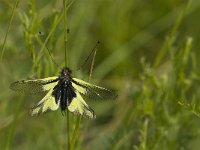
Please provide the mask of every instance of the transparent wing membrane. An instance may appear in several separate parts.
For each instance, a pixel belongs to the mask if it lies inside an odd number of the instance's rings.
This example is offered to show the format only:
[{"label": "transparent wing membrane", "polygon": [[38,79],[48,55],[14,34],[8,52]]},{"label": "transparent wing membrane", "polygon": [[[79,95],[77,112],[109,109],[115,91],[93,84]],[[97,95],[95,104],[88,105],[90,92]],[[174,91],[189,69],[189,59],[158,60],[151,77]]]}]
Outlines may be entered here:
[{"label": "transparent wing membrane", "polygon": [[[98,100],[101,99],[105,100],[106,99],[112,99],[116,97],[116,95],[114,91],[98,86],[89,83],[79,79],[75,78],[71,78],[71,73],[69,69],[68,68],[64,68],[61,73],[59,77],[50,77],[41,79],[31,80],[24,80],[15,82],[10,85],[10,89],[21,92],[25,92],[33,94],[39,94],[37,93],[45,94],[45,96],[35,105],[31,108],[30,112],[32,116],[38,115],[50,111],[48,110],[54,111],[58,109],[59,108],[61,108],[61,111],[65,111],[66,108],[71,112],[75,114],[81,115],[86,118],[93,119],[97,118],[92,108],[90,108],[84,100],[83,98],[94,99]],[[69,87],[71,87],[72,92],[67,92]],[[74,96],[69,94],[74,93]],[[63,89],[63,88],[67,88],[68,89]],[[56,93],[56,92],[60,92],[61,93]]]},{"label": "transparent wing membrane", "polygon": [[37,93],[43,93],[48,91],[52,88],[57,84],[58,77],[48,77],[48,78],[32,80],[25,80],[17,81],[11,84],[10,87],[13,90],[21,92],[32,93],[32,94]]},{"label": "transparent wing membrane", "polygon": [[76,89],[82,94],[87,97],[87,98],[96,100],[103,99],[112,99],[116,98],[117,95],[116,94],[113,90],[111,90],[98,86],[94,85],[79,79],[75,78],[73,78],[72,85],[75,89]]}]

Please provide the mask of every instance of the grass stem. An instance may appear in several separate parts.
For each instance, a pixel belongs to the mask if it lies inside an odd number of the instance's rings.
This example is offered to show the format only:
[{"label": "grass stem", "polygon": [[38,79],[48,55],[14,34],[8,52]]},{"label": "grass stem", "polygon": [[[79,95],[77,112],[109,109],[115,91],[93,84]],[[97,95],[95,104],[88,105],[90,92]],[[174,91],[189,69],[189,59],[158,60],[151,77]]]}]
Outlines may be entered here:
[{"label": "grass stem", "polygon": [[[64,16],[64,44],[65,58],[65,66],[68,66],[68,62],[67,53],[68,53],[67,48],[67,39],[68,41],[67,34],[67,7],[66,9],[67,5],[67,0],[63,0],[63,4],[64,12],[63,10]],[[69,112],[67,109],[67,137],[68,143],[67,141],[68,145],[68,150],[70,150],[70,123],[69,116]]]},{"label": "grass stem", "polygon": [[13,6],[12,11],[9,24],[7,29],[5,37],[3,41],[2,47],[2,51],[0,60],[2,61],[5,50],[5,46],[8,34],[10,30],[11,25],[12,23],[16,8],[17,8],[20,0],[16,0],[14,7]]},{"label": "grass stem", "polygon": [[68,28],[67,30],[67,7],[66,9],[67,5],[67,0],[63,0],[64,13],[63,11],[64,15],[64,44],[65,58],[65,66],[68,66],[68,62],[67,53],[68,53],[67,48],[67,43],[68,39],[67,34],[68,30],[67,32]]}]

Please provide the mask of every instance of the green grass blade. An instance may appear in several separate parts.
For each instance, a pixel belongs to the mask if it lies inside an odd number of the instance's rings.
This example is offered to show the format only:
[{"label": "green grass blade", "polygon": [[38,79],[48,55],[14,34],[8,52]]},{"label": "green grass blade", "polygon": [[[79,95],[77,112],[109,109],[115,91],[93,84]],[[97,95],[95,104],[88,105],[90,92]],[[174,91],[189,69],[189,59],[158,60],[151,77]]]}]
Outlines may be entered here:
[{"label": "green grass blade", "polygon": [[176,33],[178,30],[178,29],[186,16],[187,13],[192,0],[188,0],[188,2],[185,7],[184,7],[182,11],[178,17],[178,18],[175,23],[174,26],[173,26],[171,31],[163,45],[154,62],[153,66],[156,67],[160,64],[169,47],[173,44],[175,37]]},{"label": "green grass blade", "polygon": [[15,12],[15,11],[18,6],[20,0],[16,0],[14,6],[13,6],[11,15],[10,20],[8,27],[6,31],[6,34],[4,38],[1,50],[2,52],[1,51],[1,56],[0,60],[2,61],[5,50],[5,47],[8,34],[10,30],[13,19]]}]

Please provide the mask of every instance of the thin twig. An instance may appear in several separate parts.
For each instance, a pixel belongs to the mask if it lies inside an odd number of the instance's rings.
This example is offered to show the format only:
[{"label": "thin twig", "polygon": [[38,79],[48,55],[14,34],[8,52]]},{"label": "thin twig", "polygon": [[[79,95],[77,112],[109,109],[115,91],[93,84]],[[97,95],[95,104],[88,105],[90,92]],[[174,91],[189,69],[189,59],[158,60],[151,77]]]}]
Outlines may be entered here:
[{"label": "thin twig", "polygon": [[68,64],[67,53],[68,52],[67,49],[67,39],[68,41],[67,34],[67,8],[66,10],[67,4],[67,0],[63,0],[64,14],[64,44],[65,58],[65,66],[69,65]]},{"label": "thin twig", "polygon": [[[63,5],[64,9],[63,14],[64,12],[64,44],[65,58],[65,66],[69,65],[68,64],[67,53],[67,39],[68,41],[67,36],[67,8],[66,10],[67,4],[67,0],[63,0]],[[67,110],[67,136],[68,150],[70,150],[70,125],[69,114],[69,110]]]}]

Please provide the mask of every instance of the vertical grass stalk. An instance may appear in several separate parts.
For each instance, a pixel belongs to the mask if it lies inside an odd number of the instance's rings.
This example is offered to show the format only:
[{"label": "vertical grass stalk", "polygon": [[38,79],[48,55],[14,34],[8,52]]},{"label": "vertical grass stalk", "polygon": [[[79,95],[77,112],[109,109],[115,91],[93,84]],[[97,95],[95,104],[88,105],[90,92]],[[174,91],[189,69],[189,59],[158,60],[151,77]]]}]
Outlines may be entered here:
[{"label": "vertical grass stalk", "polygon": [[177,33],[178,29],[183,21],[185,17],[190,5],[192,0],[188,0],[187,4],[186,5],[183,9],[179,16],[178,17],[173,27],[172,28],[172,29],[163,45],[160,51],[156,57],[155,61],[154,62],[153,67],[155,67],[159,66],[159,65],[161,62],[168,49],[168,47],[172,45],[175,39],[176,31]]},{"label": "vertical grass stalk", "polygon": [[149,119],[147,118],[145,118],[142,131],[142,137],[141,150],[146,150],[147,149],[146,144],[147,146],[147,137],[148,127]]},{"label": "vertical grass stalk", "polygon": [[5,46],[8,34],[10,30],[10,29],[13,19],[15,11],[18,5],[20,0],[16,0],[16,1],[12,9],[11,17],[10,20],[6,33],[5,37],[3,41],[2,47],[2,51],[0,60],[2,61],[5,49]]},{"label": "vertical grass stalk", "polygon": [[71,146],[71,150],[73,150],[75,145],[78,134],[79,129],[81,120],[81,116],[80,114],[77,118],[75,128],[73,132],[73,134],[72,139],[70,144]]},{"label": "vertical grass stalk", "polygon": [[[67,7],[66,9],[67,5],[67,0],[63,0],[63,4],[64,12],[63,10],[64,16],[64,44],[65,58],[65,66],[68,66],[67,51]],[[70,150],[70,125],[69,116],[69,112],[67,109],[67,136],[68,150]]]},{"label": "vertical grass stalk", "polygon": [[[64,13],[63,11],[64,15],[64,44],[65,58],[65,66],[68,66],[68,62],[67,53],[68,53],[67,48],[67,39],[68,41],[67,35],[67,31],[68,33],[67,28],[67,0],[63,0]],[[68,55],[69,57],[69,54]]]}]

